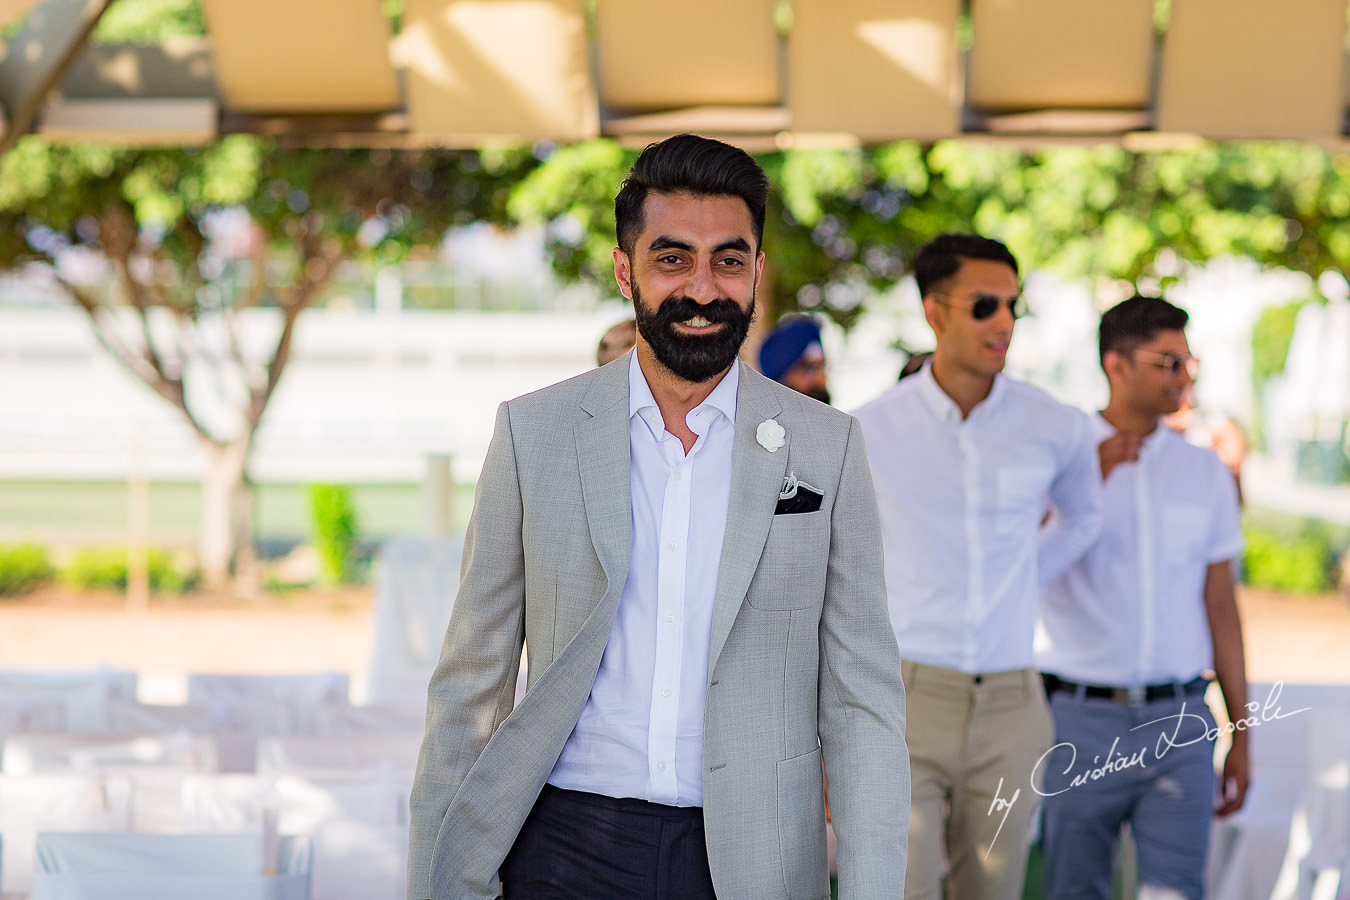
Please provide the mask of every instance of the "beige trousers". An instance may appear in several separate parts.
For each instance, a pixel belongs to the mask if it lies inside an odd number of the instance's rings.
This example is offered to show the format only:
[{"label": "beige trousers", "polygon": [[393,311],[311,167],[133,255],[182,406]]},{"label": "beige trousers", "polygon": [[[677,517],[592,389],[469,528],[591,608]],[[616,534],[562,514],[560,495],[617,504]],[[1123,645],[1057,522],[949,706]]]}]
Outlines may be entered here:
[{"label": "beige trousers", "polygon": [[939,900],[943,897],[944,863],[947,900],[1018,900],[1023,894],[1030,824],[1039,798],[1031,786],[1031,776],[1040,757],[1053,743],[1053,726],[1037,671],[1026,669],[971,675],[945,668],[903,661],[902,672],[907,698],[907,741],[911,759],[912,801],[904,900]]}]

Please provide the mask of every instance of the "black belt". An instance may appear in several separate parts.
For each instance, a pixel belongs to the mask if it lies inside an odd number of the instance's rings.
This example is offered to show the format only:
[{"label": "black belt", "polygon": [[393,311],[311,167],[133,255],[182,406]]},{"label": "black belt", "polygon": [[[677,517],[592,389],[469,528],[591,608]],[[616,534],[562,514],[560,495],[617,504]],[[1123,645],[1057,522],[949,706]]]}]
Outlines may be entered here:
[{"label": "black belt", "polygon": [[1120,704],[1137,705],[1168,699],[1174,699],[1180,694],[1188,695],[1202,693],[1208,688],[1209,680],[1202,675],[1184,683],[1168,682],[1136,687],[1116,687],[1082,684],[1060,678],[1052,674],[1042,673],[1042,679],[1047,696],[1057,692],[1064,692],[1087,698],[1106,699]]}]

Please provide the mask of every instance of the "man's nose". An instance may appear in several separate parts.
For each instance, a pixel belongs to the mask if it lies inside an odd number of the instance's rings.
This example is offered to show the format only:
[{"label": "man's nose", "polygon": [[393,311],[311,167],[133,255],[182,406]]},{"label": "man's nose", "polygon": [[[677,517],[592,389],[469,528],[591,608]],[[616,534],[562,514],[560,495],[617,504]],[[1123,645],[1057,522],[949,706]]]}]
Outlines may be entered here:
[{"label": "man's nose", "polygon": [[700,260],[695,266],[690,279],[688,294],[695,301],[701,304],[706,304],[718,298],[718,292],[711,260]]}]

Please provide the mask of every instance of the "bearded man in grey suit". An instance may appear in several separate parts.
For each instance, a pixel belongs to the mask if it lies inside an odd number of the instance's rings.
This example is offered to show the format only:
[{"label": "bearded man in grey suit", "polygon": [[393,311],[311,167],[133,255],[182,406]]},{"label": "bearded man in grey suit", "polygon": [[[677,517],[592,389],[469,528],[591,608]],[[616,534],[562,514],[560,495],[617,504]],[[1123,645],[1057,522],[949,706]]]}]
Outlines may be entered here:
[{"label": "bearded man in grey suit", "polygon": [[[822,755],[839,849],[840,892],[843,898],[894,897],[903,885],[909,812],[909,774],[898,650],[887,618],[877,510],[859,426],[854,419],[770,381],[736,360],[754,312],[768,184],[760,167],[743,151],[703,137],[680,135],[650,146],[640,155],[616,199],[615,274],[624,296],[633,300],[640,337],[634,351],[599,369],[501,405],[465,542],[461,587],[429,691],[426,732],[411,800],[409,898],[673,898],[828,898]],[[512,708],[522,639],[528,652],[528,693]]]}]

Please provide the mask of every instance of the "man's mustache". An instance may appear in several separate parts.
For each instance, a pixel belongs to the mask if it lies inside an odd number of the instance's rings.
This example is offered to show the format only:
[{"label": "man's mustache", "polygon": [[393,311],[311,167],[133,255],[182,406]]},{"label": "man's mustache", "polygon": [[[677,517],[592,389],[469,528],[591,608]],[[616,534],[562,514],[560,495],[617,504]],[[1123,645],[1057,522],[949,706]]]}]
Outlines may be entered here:
[{"label": "man's mustache", "polygon": [[653,318],[663,326],[675,322],[682,322],[700,315],[711,323],[732,322],[740,322],[746,318],[746,312],[732,300],[723,298],[704,303],[699,303],[686,296],[678,296],[665,299],[655,312]]}]

